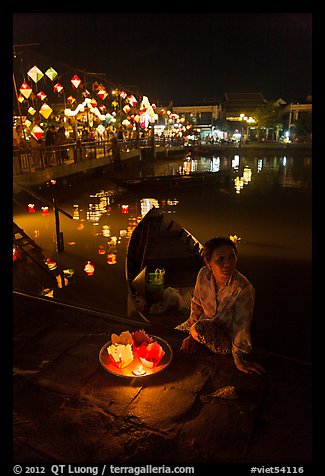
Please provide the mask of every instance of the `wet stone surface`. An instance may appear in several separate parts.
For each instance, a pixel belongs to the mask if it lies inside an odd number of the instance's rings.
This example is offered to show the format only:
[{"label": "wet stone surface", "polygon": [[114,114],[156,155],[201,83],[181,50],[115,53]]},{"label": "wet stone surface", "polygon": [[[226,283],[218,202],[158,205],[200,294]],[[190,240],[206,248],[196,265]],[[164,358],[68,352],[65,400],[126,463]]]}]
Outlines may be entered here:
[{"label": "wet stone surface", "polygon": [[[151,377],[125,379],[105,372],[98,360],[99,351],[112,332],[141,329],[141,323],[130,326],[69,310],[55,310],[52,306],[16,298],[14,304],[14,335],[15,339],[13,388],[14,430],[14,452],[13,459],[15,463],[37,462],[60,463],[130,463],[185,464],[269,461],[278,464],[282,462],[311,462],[311,367],[261,352],[253,357],[267,369],[265,376],[247,375],[237,371],[230,356],[217,356],[202,347],[197,354],[186,355],[180,349],[183,333],[155,328],[146,331],[169,341],[174,353],[173,360],[165,371]],[[213,391],[226,386],[234,386],[239,397],[233,400],[208,397]]]}]

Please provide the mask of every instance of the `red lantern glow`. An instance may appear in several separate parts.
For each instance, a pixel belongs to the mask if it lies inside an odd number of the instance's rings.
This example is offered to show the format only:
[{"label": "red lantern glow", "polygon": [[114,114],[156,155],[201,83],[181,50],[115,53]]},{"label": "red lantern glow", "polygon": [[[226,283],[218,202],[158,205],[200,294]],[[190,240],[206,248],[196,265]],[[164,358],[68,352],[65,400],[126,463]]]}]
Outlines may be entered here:
[{"label": "red lantern glow", "polygon": [[63,87],[60,83],[56,83],[53,88],[54,92],[60,93],[63,89]]},{"label": "red lantern glow", "polygon": [[81,83],[81,79],[76,75],[75,74],[71,80],[71,82],[76,89],[78,88]]},{"label": "red lantern glow", "polygon": [[90,260],[88,260],[84,268],[84,270],[88,276],[92,276],[93,275],[95,270],[95,266],[93,264]]},{"label": "red lantern glow", "polygon": [[31,203],[28,204],[28,209],[29,213],[35,213],[35,205]]},{"label": "red lantern glow", "polygon": [[161,346],[155,341],[146,346],[144,356],[139,358],[144,366],[150,368],[156,367],[159,363],[163,357],[165,353]]}]

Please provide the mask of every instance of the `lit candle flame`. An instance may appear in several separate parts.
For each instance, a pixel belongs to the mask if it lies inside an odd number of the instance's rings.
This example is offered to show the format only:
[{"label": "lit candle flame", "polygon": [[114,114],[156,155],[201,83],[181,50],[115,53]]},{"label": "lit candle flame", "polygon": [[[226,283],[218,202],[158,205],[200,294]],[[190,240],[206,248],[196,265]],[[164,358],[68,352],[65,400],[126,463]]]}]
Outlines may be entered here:
[{"label": "lit candle flame", "polygon": [[133,374],[139,376],[146,374],[146,371],[144,370],[142,365],[140,365],[137,369],[133,370]]}]

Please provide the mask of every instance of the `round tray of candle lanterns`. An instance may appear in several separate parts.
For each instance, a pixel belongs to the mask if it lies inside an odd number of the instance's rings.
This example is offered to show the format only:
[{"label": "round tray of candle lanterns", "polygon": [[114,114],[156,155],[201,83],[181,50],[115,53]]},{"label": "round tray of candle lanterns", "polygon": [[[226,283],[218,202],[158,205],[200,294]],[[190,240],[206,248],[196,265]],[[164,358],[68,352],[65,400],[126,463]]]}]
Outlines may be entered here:
[{"label": "round tray of candle lanterns", "polygon": [[104,370],[111,374],[121,377],[131,378],[140,377],[147,377],[151,375],[154,375],[166,369],[172,360],[173,356],[173,352],[171,347],[167,341],[157,336],[150,335],[146,335],[148,339],[149,337],[151,346],[147,348],[156,351],[158,347],[160,354],[157,360],[151,360],[148,352],[146,353],[144,346],[138,346],[134,345],[134,340],[130,346],[132,350],[130,354],[126,355],[124,349],[120,359],[115,355],[119,353],[119,350],[114,349],[115,354],[111,353],[114,346],[112,343],[112,339],[105,343],[100,350],[99,355],[99,361]]}]

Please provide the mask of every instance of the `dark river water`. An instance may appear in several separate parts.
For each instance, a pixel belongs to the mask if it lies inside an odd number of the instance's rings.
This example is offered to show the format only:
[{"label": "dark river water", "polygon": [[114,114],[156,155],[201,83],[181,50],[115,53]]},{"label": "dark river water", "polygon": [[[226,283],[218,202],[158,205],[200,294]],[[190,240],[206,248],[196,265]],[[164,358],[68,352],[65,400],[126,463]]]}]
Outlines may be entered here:
[{"label": "dark river water", "polygon": [[[214,236],[238,236],[238,269],[249,278],[256,290],[256,298],[252,334],[254,347],[311,362],[311,302],[312,216],[312,152],[262,153],[237,149],[239,153],[219,152],[209,156],[193,155],[165,159],[131,160],[123,163],[121,174],[131,178],[141,175],[164,175],[193,172],[226,170],[232,178],[226,186],[210,185],[189,190],[149,191],[144,194],[120,189],[109,180],[107,173],[92,173],[58,180],[56,184],[49,183],[33,189],[33,192],[51,202],[55,198],[59,207],[75,218],[71,219],[59,212],[60,229],[63,234],[64,250],[57,254],[54,208],[44,209],[45,203],[26,193],[14,195],[14,221],[42,247],[44,256],[51,259],[70,272],[67,286],[61,290],[44,271],[40,271],[33,262],[14,262],[13,289],[41,294],[49,291],[58,300],[127,317],[127,298],[124,265],[126,247],[134,226],[154,203],[202,242]],[[95,266],[93,275],[86,274],[84,267],[88,260]],[[29,212],[29,204],[34,204],[34,213]]]}]

